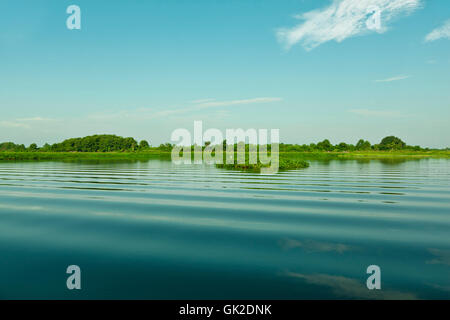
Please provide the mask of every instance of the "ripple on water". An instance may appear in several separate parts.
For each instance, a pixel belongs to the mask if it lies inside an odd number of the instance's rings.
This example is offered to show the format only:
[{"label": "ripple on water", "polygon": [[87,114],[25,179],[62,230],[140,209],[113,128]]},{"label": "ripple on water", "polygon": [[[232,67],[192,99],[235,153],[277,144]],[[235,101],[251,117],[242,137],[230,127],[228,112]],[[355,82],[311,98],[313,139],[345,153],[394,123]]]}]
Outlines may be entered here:
[{"label": "ripple on water", "polygon": [[[0,163],[0,247],[7,262],[0,267],[0,297],[8,298],[67,298],[67,293],[60,288],[60,268],[70,264],[80,264],[90,284],[83,293],[90,298],[351,298],[449,298],[450,214],[450,160],[426,160],[390,164],[376,161],[365,162],[347,161],[312,162],[310,168],[285,172],[272,176],[216,169],[212,166],[176,166],[166,161],[94,164],[53,162]],[[365,267],[377,263],[382,269],[385,292],[373,294],[367,292],[365,286]]]}]

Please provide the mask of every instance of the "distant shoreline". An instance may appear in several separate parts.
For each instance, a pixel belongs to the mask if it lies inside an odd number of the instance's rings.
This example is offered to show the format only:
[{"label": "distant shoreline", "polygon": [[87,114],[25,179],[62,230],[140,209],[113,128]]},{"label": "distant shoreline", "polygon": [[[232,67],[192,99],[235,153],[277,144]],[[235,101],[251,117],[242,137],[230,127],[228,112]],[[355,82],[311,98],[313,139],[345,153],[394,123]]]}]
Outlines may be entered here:
[{"label": "distant shoreline", "polygon": [[[170,159],[171,151],[156,151],[117,152],[47,152],[43,151],[31,152],[14,152],[4,151],[0,152],[0,161],[41,161],[64,160],[148,160],[157,158],[166,159]],[[335,159],[350,160],[367,159],[365,160],[388,159],[410,159],[433,158],[450,158],[450,150],[444,150],[416,151],[406,150],[399,150],[395,151],[371,151],[339,152],[335,151],[327,152],[300,152],[296,151],[286,152],[279,152],[280,159],[289,159],[294,158],[309,160],[331,160]]]}]

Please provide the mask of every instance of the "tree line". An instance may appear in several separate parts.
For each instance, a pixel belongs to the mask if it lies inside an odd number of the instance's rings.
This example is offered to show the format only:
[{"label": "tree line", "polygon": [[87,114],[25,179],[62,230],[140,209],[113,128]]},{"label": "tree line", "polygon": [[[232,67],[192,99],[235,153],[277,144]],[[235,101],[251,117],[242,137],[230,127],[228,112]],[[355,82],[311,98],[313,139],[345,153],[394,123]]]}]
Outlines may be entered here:
[{"label": "tree line", "polygon": [[56,143],[51,145],[47,143],[40,148],[34,143],[27,147],[22,144],[18,145],[11,142],[0,143],[0,151],[23,152],[35,152],[39,151],[44,152],[131,152],[149,149],[150,147],[149,143],[145,140],[140,141],[139,143],[133,138],[129,137],[125,138],[114,135],[94,135],[81,138],[73,138],[65,140],[60,143]]},{"label": "tree line", "polygon": [[327,152],[341,152],[364,151],[393,151],[400,150],[423,151],[429,150],[429,148],[423,148],[419,146],[409,146],[399,138],[394,136],[389,136],[384,138],[377,144],[372,145],[368,140],[361,139],[355,144],[349,144],[342,142],[334,145],[327,139],[324,140],[316,144],[312,143],[308,145],[286,144],[281,143],[279,148],[280,152],[320,152],[326,151]]},{"label": "tree line", "polygon": [[[143,140],[138,143],[134,138],[129,137],[125,138],[114,135],[94,135],[81,138],[75,138],[67,139],[62,142],[50,145],[46,143],[41,148],[34,143],[27,147],[22,144],[19,145],[12,142],[8,142],[0,143],[0,151],[19,152],[133,152],[149,150],[155,150],[163,152],[170,152],[175,145],[168,143],[159,145],[158,147],[151,147],[148,141]],[[341,152],[364,151],[382,151],[401,150],[426,151],[430,149],[417,146],[409,146],[399,138],[394,136],[389,136],[384,138],[377,144],[372,145],[368,140],[361,139],[355,144],[349,144],[342,142],[334,145],[327,139],[317,143],[305,144],[304,145],[279,143],[279,152]],[[234,150],[237,150],[239,144],[235,143]],[[211,142],[205,142],[205,146],[202,147],[208,146]],[[225,139],[223,146],[228,145]],[[250,146],[246,143],[246,150]],[[193,151],[196,146],[191,146]],[[268,148],[270,151],[270,144]]]}]

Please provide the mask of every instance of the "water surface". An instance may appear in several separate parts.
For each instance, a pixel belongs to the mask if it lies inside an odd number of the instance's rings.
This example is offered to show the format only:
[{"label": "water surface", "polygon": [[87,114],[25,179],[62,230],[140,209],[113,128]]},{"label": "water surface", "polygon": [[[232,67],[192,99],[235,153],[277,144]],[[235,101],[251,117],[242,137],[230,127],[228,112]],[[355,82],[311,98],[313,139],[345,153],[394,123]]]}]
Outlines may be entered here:
[{"label": "water surface", "polygon": [[[269,176],[218,169],[205,165],[177,166],[168,161],[152,160],[145,162],[0,162],[0,299],[80,299],[315,299],[322,298],[341,299],[450,298],[450,159],[425,159],[405,162],[377,161],[313,161],[310,168]],[[366,268],[370,265],[380,265],[382,276],[382,291],[369,291],[366,287]],[[77,264],[82,269],[82,291],[66,289],[66,267]]]}]

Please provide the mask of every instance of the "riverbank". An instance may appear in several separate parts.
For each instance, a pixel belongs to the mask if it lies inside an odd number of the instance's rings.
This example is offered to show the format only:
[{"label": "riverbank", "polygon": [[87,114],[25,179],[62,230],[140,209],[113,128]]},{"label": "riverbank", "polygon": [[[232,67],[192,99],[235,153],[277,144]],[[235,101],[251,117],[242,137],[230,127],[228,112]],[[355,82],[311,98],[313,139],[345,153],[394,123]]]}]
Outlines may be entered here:
[{"label": "riverbank", "polygon": [[156,152],[150,151],[152,152],[0,152],[0,161],[65,161],[88,160],[102,160],[106,161],[115,160],[146,160],[154,158],[167,158],[169,161],[171,156],[170,152]]},{"label": "riverbank", "polygon": [[[167,152],[157,151],[125,152],[0,152],[0,161],[43,161],[86,160],[143,160],[155,158],[161,158],[170,160],[171,156],[171,152]],[[331,160],[335,159],[352,160],[365,159],[369,160],[374,159],[411,159],[434,158],[450,158],[450,150],[434,150],[430,151],[375,151],[353,152],[279,152],[279,159],[287,159],[291,160],[295,159],[304,160]]]},{"label": "riverbank", "polygon": [[289,159],[293,158],[297,158],[315,160],[330,160],[334,159],[351,160],[368,159],[366,160],[387,159],[412,159],[435,158],[450,158],[450,150],[414,151],[407,150],[403,151],[365,151],[343,152],[290,152],[280,153],[280,158],[285,157]]}]

